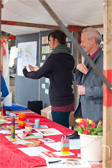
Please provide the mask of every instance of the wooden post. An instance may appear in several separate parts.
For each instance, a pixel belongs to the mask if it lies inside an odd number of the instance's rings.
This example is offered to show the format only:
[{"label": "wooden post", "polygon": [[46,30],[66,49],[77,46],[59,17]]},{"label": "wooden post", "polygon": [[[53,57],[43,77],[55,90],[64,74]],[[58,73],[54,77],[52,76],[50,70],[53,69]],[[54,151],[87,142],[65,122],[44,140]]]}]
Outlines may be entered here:
[{"label": "wooden post", "polygon": [[[103,168],[112,168],[112,94],[105,84],[104,85],[103,92],[104,90],[103,99],[103,134]],[[104,74],[105,76],[112,85],[112,0],[104,0],[104,65]]]}]

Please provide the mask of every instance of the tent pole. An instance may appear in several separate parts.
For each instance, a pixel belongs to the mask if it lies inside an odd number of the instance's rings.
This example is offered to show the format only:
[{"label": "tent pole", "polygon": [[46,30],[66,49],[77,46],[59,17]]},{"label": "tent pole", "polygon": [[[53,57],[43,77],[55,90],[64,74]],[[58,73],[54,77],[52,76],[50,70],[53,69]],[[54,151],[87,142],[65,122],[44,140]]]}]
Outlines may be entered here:
[{"label": "tent pole", "polygon": [[[104,124],[103,129],[103,168],[111,168],[112,166],[112,94],[108,89],[104,83],[103,91],[104,95],[103,96],[103,120]],[[104,65],[103,63],[104,69],[104,74],[108,81],[112,84],[112,0],[104,0]]]},{"label": "tent pole", "polygon": [[106,85],[111,92],[112,92],[112,86],[102,73],[96,66],[95,64],[91,59],[85,52],[79,44],[78,42],[69,31],[64,25],[61,21],[53,11],[50,7],[45,0],[39,0],[40,2],[43,6],[48,12],[51,16],[56,22],[60,27],[61,29],[68,37],[73,43],[77,49],[85,58],[89,64],[100,78]]}]

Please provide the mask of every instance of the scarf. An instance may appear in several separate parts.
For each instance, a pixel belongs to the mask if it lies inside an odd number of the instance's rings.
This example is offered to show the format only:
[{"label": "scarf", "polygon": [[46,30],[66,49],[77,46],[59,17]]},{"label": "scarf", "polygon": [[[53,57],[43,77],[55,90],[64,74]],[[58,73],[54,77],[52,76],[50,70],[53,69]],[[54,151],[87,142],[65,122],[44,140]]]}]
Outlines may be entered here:
[{"label": "scarf", "polygon": [[64,45],[60,45],[56,47],[51,53],[51,54],[55,54],[60,53],[70,54],[70,48]]}]

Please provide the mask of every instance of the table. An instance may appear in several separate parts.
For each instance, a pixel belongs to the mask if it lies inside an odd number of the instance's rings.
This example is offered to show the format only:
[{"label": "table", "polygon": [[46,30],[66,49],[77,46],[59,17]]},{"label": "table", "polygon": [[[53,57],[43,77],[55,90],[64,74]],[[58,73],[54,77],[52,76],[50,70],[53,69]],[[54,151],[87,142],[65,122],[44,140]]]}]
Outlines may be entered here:
[{"label": "table", "polygon": [[[22,145],[16,145],[11,142],[5,137],[7,135],[0,134],[0,168],[31,168],[42,167],[42,166],[46,167],[46,161],[42,158],[38,156],[32,156],[32,157],[27,155],[17,148],[26,147]],[[55,140],[56,142],[60,141],[62,136],[65,135],[74,133],[74,131],[56,123],[48,119],[47,118],[33,112],[29,110],[25,110],[27,111],[11,111],[17,114],[19,113],[26,112],[26,117],[29,121],[34,123],[34,122],[36,118],[40,119],[40,125],[46,125],[50,128],[54,128],[62,132],[63,134],[64,135],[59,135],[47,136],[45,136]],[[76,155],[71,156],[68,156],[72,158],[78,158],[77,154],[81,152],[80,151],[79,149],[77,150],[72,150],[72,152]],[[47,146],[42,142],[41,141],[41,146],[42,146],[52,151],[56,151],[51,148]]]}]

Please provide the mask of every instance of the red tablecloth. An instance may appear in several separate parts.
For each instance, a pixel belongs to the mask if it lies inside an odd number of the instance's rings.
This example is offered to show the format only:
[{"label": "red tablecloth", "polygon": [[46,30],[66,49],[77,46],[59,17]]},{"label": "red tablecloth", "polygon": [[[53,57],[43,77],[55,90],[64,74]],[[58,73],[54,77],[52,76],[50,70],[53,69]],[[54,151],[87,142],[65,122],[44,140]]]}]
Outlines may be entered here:
[{"label": "red tablecloth", "polygon": [[[17,148],[19,148],[26,147],[22,145],[16,145],[11,142],[5,137],[7,135],[0,134],[0,168],[31,168],[43,166],[46,166],[46,162],[43,158],[36,156],[29,156],[24,153]],[[63,134],[63,135],[59,135],[47,136],[44,137],[48,137],[55,140],[56,142],[61,140],[61,137],[64,135],[71,134],[75,132],[74,131],[58,124],[38,114],[34,113],[27,113],[26,116],[27,119],[29,119],[29,122],[34,122],[36,118],[39,118],[40,120],[40,125],[46,125],[50,128],[54,128],[62,132]],[[72,150],[72,151],[75,155],[69,156],[72,157],[77,158],[77,154],[80,153],[80,150]],[[56,151],[49,147],[43,144],[45,143],[41,142],[41,146],[42,146],[52,151],[56,152]]]}]

